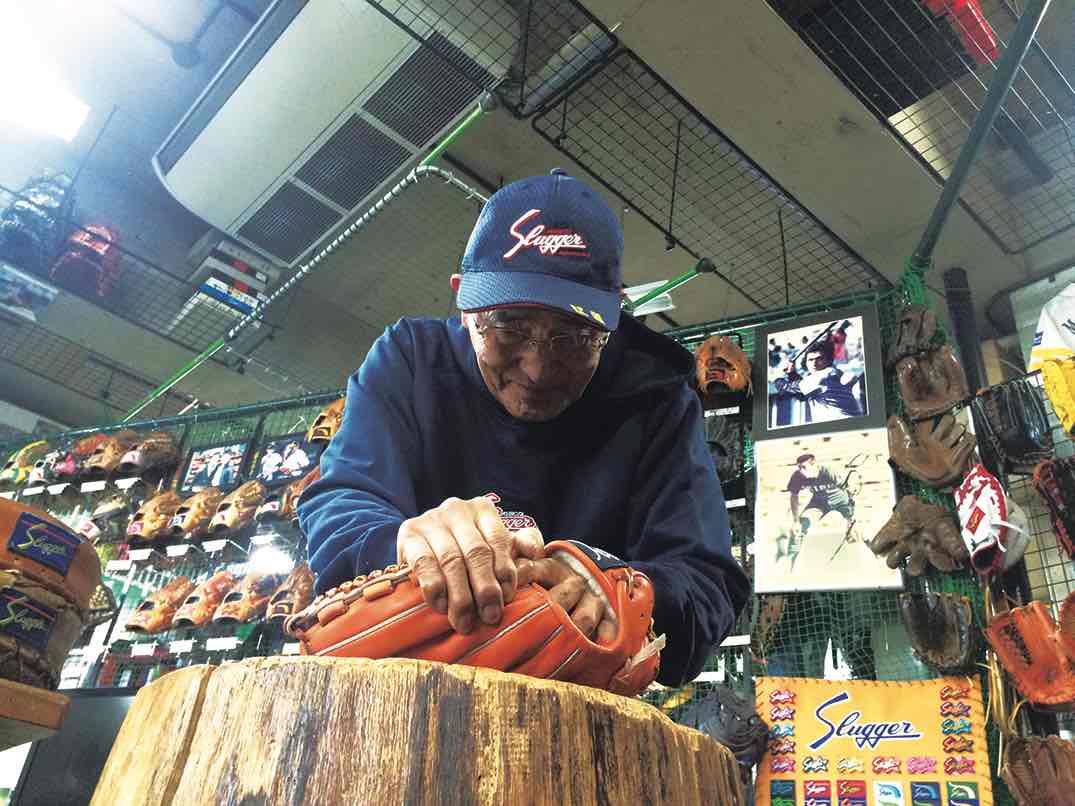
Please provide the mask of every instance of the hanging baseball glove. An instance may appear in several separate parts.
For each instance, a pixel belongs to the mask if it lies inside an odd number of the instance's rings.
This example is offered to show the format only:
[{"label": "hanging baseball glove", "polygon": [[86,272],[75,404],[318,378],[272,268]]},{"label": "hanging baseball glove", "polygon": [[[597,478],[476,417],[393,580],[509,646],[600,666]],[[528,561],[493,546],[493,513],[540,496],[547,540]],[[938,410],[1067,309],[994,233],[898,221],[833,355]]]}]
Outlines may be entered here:
[{"label": "hanging baseball glove", "polygon": [[36,462],[44,457],[49,451],[47,442],[39,440],[25,446],[11,455],[0,471],[0,481],[15,484],[21,484],[26,481]]},{"label": "hanging baseball glove", "polygon": [[899,607],[902,619],[916,657],[932,669],[942,674],[964,674],[974,665],[978,647],[978,632],[974,622],[971,604],[968,598],[949,593],[902,593],[899,597]]},{"label": "hanging baseball glove", "polygon": [[88,478],[103,478],[116,470],[125,454],[136,446],[142,437],[135,432],[128,430],[122,430],[106,436],[104,440],[100,442],[83,464],[81,469],[84,476]]},{"label": "hanging baseball glove", "polygon": [[1075,360],[1050,360],[1042,362],[1041,373],[1046,394],[1065,432],[1069,434],[1075,433]]},{"label": "hanging baseball glove", "polygon": [[242,484],[229,494],[221,499],[209,527],[211,533],[237,532],[244,527],[253,519],[257,509],[264,501],[267,490],[261,481],[251,480]]},{"label": "hanging baseball glove", "polygon": [[935,313],[925,305],[912,304],[905,307],[900,316],[897,326],[894,340],[889,346],[885,365],[891,368],[903,358],[925,352],[930,349],[937,330],[937,322]]},{"label": "hanging baseball glove", "polygon": [[150,470],[173,467],[179,462],[178,445],[174,435],[164,431],[155,431],[145,436],[130,450],[123,455],[118,466],[118,473],[129,475],[137,475]]},{"label": "hanging baseball glove", "polygon": [[1042,737],[1011,737],[1006,741],[1000,776],[1008,787],[1018,806],[1075,806],[1075,744],[1055,736]]},{"label": "hanging baseball glove", "polygon": [[346,397],[337,400],[328,405],[316,418],[308,430],[305,441],[312,443],[328,443],[340,427],[345,408]]},{"label": "hanging baseball glove", "polygon": [[976,446],[975,437],[950,414],[945,414],[936,423],[926,420],[911,425],[903,418],[895,415],[889,418],[887,425],[890,457],[900,470],[930,487],[939,488],[952,484],[963,476]]},{"label": "hanging baseball glove", "polygon": [[1025,380],[1019,379],[980,391],[973,401],[977,423],[1008,468],[1024,472],[1038,462],[1049,458],[1053,451],[1052,432],[1040,393]]},{"label": "hanging baseball glove", "polygon": [[945,344],[940,348],[920,355],[905,357],[898,362],[895,369],[905,409],[912,420],[918,420],[944,413],[970,396],[965,373],[949,345]]},{"label": "hanging baseball glove", "polygon": [[963,540],[970,555],[971,565],[978,574],[985,576],[1009,569],[1021,560],[1029,541],[1029,525],[1024,513],[1009,497],[997,478],[988,472],[982,465],[977,464],[968,474],[956,491],[955,496]]},{"label": "hanging baseball glove", "polygon": [[676,723],[694,728],[710,736],[732,751],[740,768],[740,774],[744,784],[750,783],[751,772],[765,754],[768,744],[769,728],[756,711],[754,703],[738,697],[729,686],[717,686],[702,696],[694,698],[676,718]]},{"label": "hanging baseball glove", "polygon": [[1034,704],[1068,710],[1075,702],[1075,668],[1064,652],[1065,642],[1057,638],[1059,629],[1047,605],[1035,600],[1027,605],[999,613],[992,619],[986,631],[986,636],[1002,665],[1011,676],[1016,686],[1025,698]]},{"label": "hanging baseball glove", "polygon": [[744,470],[744,461],[743,452],[745,437],[745,431],[742,421],[733,415],[713,415],[705,417],[705,426],[706,440],[715,464],[719,480],[723,484],[727,484],[742,477]]},{"label": "hanging baseball glove", "polygon": [[879,556],[885,556],[888,567],[897,568],[906,559],[908,574],[918,577],[930,566],[947,573],[954,571],[968,559],[968,552],[961,538],[959,528],[953,516],[941,506],[912,495],[906,495],[901,498],[889,519],[869,544],[870,549]]},{"label": "hanging baseball glove", "polygon": [[1034,472],[1034,486],[1045,502],[1049,511],[1053,529],[1061,545],[1071,558],[1075,558],[1075,458],[1070,457],[1056,460],[1046,460],[1038,464]]},{"label": "hanging baseball glove", "polygon": [[287,632],[300,641],[302,654],[369,658],[404,657],[484,667],[603,688],[624,695],[637,695],[655,679],[663,639],[652,636],[653,591],[649,579],[614,557],[574,541],[554,541],[545,547],[546,556],[563,562],[586,576],[592,591],[600,591],[617,622],[619,632],[612,641],[594,642],[578,629],[568,613],[538,584],[525,585],[505,607],[499,625],[480,625],[468,635],[455,633],[446,616],[433,610],[425,602],[413,571],[407,566],[390,566],[330,590],[284,624]]},{"label": "hanging baseball glove", "polygon": [[174,578],[166,585],[142,601],[131,615],[125,627],[126,631],[142,634],[154,634],[170,629],[177,610],[195,588],[195,584],[185,576],[179,576]]},{"label": "hanging baseball glove", "polygon": [[751,386],[751,364],[743,350],[728,335],[710,336],[695,352],[696,372],[698,387],[704,394],[749,391]]}]

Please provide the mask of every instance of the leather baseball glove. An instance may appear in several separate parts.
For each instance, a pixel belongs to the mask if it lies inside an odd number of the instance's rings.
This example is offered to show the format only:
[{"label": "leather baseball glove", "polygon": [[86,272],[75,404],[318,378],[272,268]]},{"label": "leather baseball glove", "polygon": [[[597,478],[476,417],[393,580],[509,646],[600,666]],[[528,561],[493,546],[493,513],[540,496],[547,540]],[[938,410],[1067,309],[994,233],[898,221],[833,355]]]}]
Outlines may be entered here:
[{"label": "leather baseball glove", "polygon": [[101,441],[82,465],[82,474],[88,478],[102,478],[110,474],[117,469],[124,455],[139,443],[141,436],[134,431],[123,430],[107,436]]},{"label": "leather baseball glove", "polygon": [[0,483],[21,484],[27,480],[36,462],[42,459],[49,452],[48,444],[44,441],[36,441],[27,445],[10,455],[0,472]]},{"label": "leather baseball glove", "polygon": [[0,569],[19,571],[26,577],[46,587],[81,609],[85,609],[101,581],[101,568],[98,556],[90,542],[48,514],[38,509],[0,498]]},{"label": "leather baseball glove", "polygon": [[107,438],[105,434],[93,434],[93,435],[77,440],[63,458],[57,461],[53,467],[54,476],[60,481],[72,481],[80,475],[85,463],[95,451]]},{"label": "leather baseball glove", "polygon": [[697,350],[695,354],[697,383],[700,390],[705,394],[724,392],[740,392],[751,388],[751,363],[741,348],[728,335],[710,336]]},{"label": "leather baseball glove", "polygon": [[179,495],[168,489],[149,499],[135,512],[127,529],[128,540],[132,544],[145,544],[152,543],[169,534],[173,519],[183,502]]},{"label": "leather baseball glove", "polygon": [[1061,545],[1071,558],[1075,558],[1075,458],[1065,458],[1054,460],[1046,460],[1038,464],[1034,472],[1034,486],[1045,502],[1049,510],[1053,529]]},{"label": "leather baseball glove", "polygon": [[1075,744],[1055,736],[1043,737],[1012,737],[1006,743],[1000,775],[1019,806],[1073,806],[1075,802]]},{"label": "leather baseball glove", "polygon": [[706,440],[715,463],[718,477],[722,484],[727,484],[740,478],[744,472],[744,459],[743,452],[745,437],[745,430],[741,420],[734,416],[716,415],[705,417]]},{"label": "leather baseball glove", "polygon": [[887,425],[890,457],[900,470],[930,487],[938,488],[952,484],[964,475],[976,445],[975,437],[950,414],[945,414],[935,424],[928,420],[919,422],[912,425],[903,418],[895,415],[889,418]]},{"label": "leather baseball glove", "polygon": [[974,665],[978,647],[978,631],[974,623],[971,604],[968,598],[949,593],[902,593],[899,597],[899,609],[916,657],[932,669],[942,674],[961,674],[966,672]]},{"label": "leather baseball glove", "polygon": [[1030,536],[1029,525],[1025,514],[1008,496],[997,478],[988,472],[982,465],[977,464],[968,474],[954,494],[962,529],[961,533],[975,571],[984,576],[1010,568],[1022,559]]},{"label": "leather baseball glove", "polygon": [[716,686],[703,696],[694,698],[676,718],[676,722],[706,733],[732,751],[736,758],[744,784],[749,783],[752,770],[768,749],[769,727],[756,711],[754,703],[740,698],[728,686]]},{"label": "leather baseball glove", "polygon": [[260,522],[279,520],[289,521],[297,518],[296,508],[298,499],[307,486],[320,477],[320,467],[316,467],[305,476],[287,485],[269,492],[263,504],[259,506],[256,512],[255,519]]},{"label": "leather baseball glove", "polygon": [[316,418],[308,430],[305,441],[312,443],[321,442],[328,443],[339,429],[345,409],[346,397],[337,400],[328,405]]},{"label": "leather baseball glove", "polygon": [[895,371],[906,410],[912,420],[918,420],[937,415],[950,410],[957,404],[968,398],[970,394],[965,373],[949,345],[945,344],[938,349],[919,355],[905,357],[896,364]]},{"label": "leather baseball glove", "polygon": [[221,570],[212,575],[188,595],[173,617],[172,627],[200,627],[209,621],[224,598],[238,582],[237,577],[225,570]]},{"label": "leather baseball glove", "polygon": [[187,540],[199,540],[208,534],[210,523],[218,508],[223,498],[223,493],[216,487],[208,487],[188,498],[183,500],[170,521],[169,532],[172,537],[181,537]]},{"label": "leather baseball glove", "polygon": [[980,391],[973,401],[976,422],[1005,464],[1012,469],[1025,470],[1050,457],[1053,452],[1052,432],[1040,393],[1024,380],[1018,379]]},{"label": "leather baseball glove", "polygon": [[1045,391],[1060,422],[1066,433],[1075,433],[1075,360],[1068,360],[1062,361],[1050,360],[1042,363],[1041,371]]},{"label": "leather baseball glove", "polygon": [[213,623],[242,623],[252,621],[263,614],[273,593],[280,585],[284,579],[282,574],[270,574],[252,571],[245,576],[240,584],[232,589],[223,599],[213,615]]},{"label": "leather baseball glove", "polygon": [[252,520],[258,508],[264,501],[266,493],[266,489],[263,483],[257,480],[251,480],[241,485],[221,500],[213,517],[209,528],[212,533],[234,532],[242,528]]},{"label": "leather baseball glove", "polygon": [[986,636],[1001,663],[1010,675],[1019,691],[1033,704],[1066,708],[1075,702],[1075,669],[1065,652],[1074,645],[1073,636],[1066,632],[1060,634],[1063,627],[1057,625],[1047,605],[1035,600],[1027,605],[996,614],[986,630]]},{"label": "leather baseball glove", "polygon": [[930,350],[937,328],[936,315],[931,309],[924,305],[911,304],[904,308],[898,322],[894,341],[889,346],[885,365],[891,368],[903,358]]},{"label": "leather baseball glove", "polygon": [[273,594],[269,602],[266,617],[269,622],[278,621],[282,624],[285,619],[296,613],[303,611],[313,601],[314,577],[308,563],[300,563],[291,573],[286,580]]},{"label": "leather baseball glove", "polygon": [[601,592],[615,616],[620,630],[612,642],[600,644],[590,640],[577,628],[567,612],[537,583],[521,588],[504,608],[499,625],[480,625],[468,635],[456,634],[445,616],[427,606],[411,568],[393,565],[329,590],[300,613],[286,620],[285,630],[300,641],[303,654],[366,658],[405,657],[491,668],[596,687],[632,697],[646,688],[656,677],[663,639],[652,636],[653,591],[648,578],[610,555],[574,541],[554,541],[545,547],[546,556],[560,560],[586,576],[593,590]]},{"label": "leather baseball glove", "polygon": [[930,565],[948,574],[964,563],[969,555],[954,517],[942,507],[912,495],[906,495],[901,498],[889,519],[869,544],[870,549],[879,556],[886,556],[886,564],[891,568],[897,568],[907,559],[907,572],[913,576],[920,576]]},{"label": "leather baseball glove", "polygon": [[195,584],[184,575],[174,578],[165,586],[141,602],[129,619],[125,627],[126,631],[143,634],[153,634],[165,631],[171,628],[173,619],[177,610],[195,588]]},{"label": "leather baseball glove", "polygon": [[41,688],[53,689],[57,686],[64,661],[83,629],[81,609],[72,602],[16,570],[0,570],[0,677]]},{"label": "leather baseball glove", "polygon": [[175,437],[171,433],[163,431],[156,431],[147,435],[129,451],[124,454],[118,466],[118,473],[130,475],[138,475],[149,470],[173,467],[177,464],[179,459],[178,446]]}]

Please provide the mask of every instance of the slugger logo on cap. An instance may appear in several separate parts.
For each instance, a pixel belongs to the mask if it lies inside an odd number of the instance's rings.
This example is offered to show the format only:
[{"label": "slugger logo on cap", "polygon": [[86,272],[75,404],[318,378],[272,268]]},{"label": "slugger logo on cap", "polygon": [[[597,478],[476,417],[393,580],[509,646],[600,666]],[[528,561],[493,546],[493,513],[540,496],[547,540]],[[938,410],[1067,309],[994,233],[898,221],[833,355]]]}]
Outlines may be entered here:
[{"label": "slugger logo on cap", "polygon": [[540,215],[541,210],[536,208],[528,211],[518,218],[510,227],[510,233],[518,242],[503,255],[503,259],[510,260],[518,253],[527,249],[537,248],[541,255],[554,255],[564,252],[572,256],[589,257],[588,245],[582,235],[572,230],[564,229],[548,229],[542,224],[536,224],[526,233],[521,232],[521,228]]}]

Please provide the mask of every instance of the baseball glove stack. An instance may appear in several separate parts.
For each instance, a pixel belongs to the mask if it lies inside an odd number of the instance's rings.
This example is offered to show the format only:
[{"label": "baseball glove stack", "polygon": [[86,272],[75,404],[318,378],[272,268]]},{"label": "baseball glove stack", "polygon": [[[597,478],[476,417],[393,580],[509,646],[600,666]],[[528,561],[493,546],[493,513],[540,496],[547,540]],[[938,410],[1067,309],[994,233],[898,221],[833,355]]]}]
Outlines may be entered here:
[{"label": "baseball glove stack", "polygon": [[1050,457],[1053,451],[1053,439],[1044,404],[1038,391],[1025,380],[1020,379],[981,390],[972,402],[977,423],[1005,466],[1015,472],[1028,473],[1037,463]]},{"label": "baseball glove stack", "polygon": [[96,593],[101,583],[100,563],[96,553],[88,541],[42,511],[0,498],[0,677],[42,688],[56,688],[65,659],[84,627],[90,624],[91,608],[98,609]]},{"label": "baseball glove stack", "polygon": [[545,546],[546,556],[561,561],[586,577],[593,592],[599,591],[616,618],[618,632],[611,641],[594,642],[578,629],[568,613],[537,583],[521,588],[505,606],[499,625],[480,625],[468,635],[456,633],[445,616],[426,605],[414,572],[407,565],[393,565],[331,589],[284,623],[287,632],[300,641],[302,654],[370,658],[401,657],[477,666],[592,686],[628,696],[639,694],[655,679],[664,638],[655,638],[652,631],[653,592],[649,579],[612,556],[574,541],[555,541]]}]

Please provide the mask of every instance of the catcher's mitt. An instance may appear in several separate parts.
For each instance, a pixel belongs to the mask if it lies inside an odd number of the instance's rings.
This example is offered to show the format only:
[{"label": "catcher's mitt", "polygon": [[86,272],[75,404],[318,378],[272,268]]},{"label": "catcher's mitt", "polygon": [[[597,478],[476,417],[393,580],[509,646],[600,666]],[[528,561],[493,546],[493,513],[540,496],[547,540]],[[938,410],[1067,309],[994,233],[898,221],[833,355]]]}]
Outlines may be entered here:
[{"label": "catcher's mitt", "polygon": [[1045,391],[1060,422],[1066,433],[1075,433],[1075,360],[1049,360],[1042,363],[1041,371]]},{"label": "catcher's mitt", "polygon": [[937,328],[936,314],[925,305],[912,304],[903,309],[899,320],[894,341],[890,344],[886,359],[886,366],[892,367],[903,358],[930,350]]},{"label": "catcher's mitt", "polygon": [[64,660],[84,628],[80,609],[68,600],[16,570],[0,570],[0,677],[29,685],[51,689],[57,686]]},{"label": "catcher's mitt", "polygon": [[1001,663],[1011,676],[1017,688],[1032,704],[1068,709],[1075,702],[1075,670],[1065,654],[1064,647],[1069,643],[1058,636],[1059,629],[1048,607],[1041,602],[1035,601],[1027,605],[999,613],[992,619],[986,631],[986,636]]},{"label": "catcher's mitt", "polygon": [[85,609],[101,581],[101,568],[99,559],[91,543],[43,511],[4,499],[0,499],[0,569],[18,570],[28,578],[47,587],[81,609]]},{"label": "catcher's mitt", "polygon": [[895,415],[889,418],[887,425],[890,458],[900,470],[928,486],[937,488],[950,485],[963,476],[976,446],[975,436],[949,414],[945,414],[935,424],[928,420],[911,425],[903,418]]},{"label": "catcher's mitt", "polygon": [[912,420],[918,420],[937,415],[950,410],[957,404],[969,397],[969,390],[965,373],[949,345],[945,344],[940,348],[921,355],[905,357],[898,362],[895,369],[902,397],[907,412]]},{"label": "catcher's mitt", "polygon": [[941,571],[950,573],[967,560],[968,552],[961,538],[959,528],[953,516],[942,507],[912,495],[906,495],[901,498],[889,519],[869,544],[870,549],[879,556],[886,556],[887,567],[896,568],[907,559],[907,572],[913,576],[920,576],[930,564]]},{"label": "catcher's mitt", "polygon": [[1070,557],[1075,558],[1075,457],[1053,460],[1047,460],[1039,463],[1034,472],[1034,485],[1049,509],[1053,529],[1063,547]]},{"label": "catcher's mitt", "polygon": [[1025,514],[1007,495],[998,479],[978,463],[968,474],[954,494],[962,530],[962,536],[970,556],[972,567],[982,576],[1010,568],[1021,560],[1029,540],[1029,526]]},{"label": "catcher's mitt", "polygon": [[727,335],[709,337],[695,352],[696,372],[698,387],[704,394],[749,391],[751,386],[751,364],[742,349]]},{"label": "catcher's mitt", "polygon": [[1024,471],[1053,454],[1053,439],[1045,408],[1039,392],[1026,381],[1020,379],[979,391],[973,402],[974,409],[977,416],[976,423],[985,434],[999,456],[1009,468]]},{"label": "catcher's mitt", "polygon": [[663,638],[654,638],[652,631],[653,592],[648,578],[612,556],[574,541],[554,541],[545,547],[546,555],[564,562],[587,577],[593,591],[600,590],[616,618],[619,634],[609,643],[596,644],[581,633],[566,611],[535,583],[520,589],[505,606],[499,625],[480,625],[468,635],[456,634],[445,616],[427,606],[410,567],[393,565],[329,590],[301,613],[288,619],[284,628],[300,641],[303,654],[377,658],[404,657],[484,667],[587,685],[633,696],[646,688],[656,677]]},{"label": "catcher's mitt", "polygon": [[154,542],[168,534],[175,516],[183,501],[177,493],[167,490],[147,500],[135,513],[127,529],[128,542],[145,544]]},{"label": "catcher's mitt", "polygon": [[174,436],[168,432],[156,431],[147,435],[133,448],[123,455],[117,469],[121,474],[136,475],[153,469],[173,467],[179,462],[178,445]]},{"label": "catcher's mitt", "polygon": [[1044,737],[1012,737],[1006,743],[1000,775],[1019,806],[1075,806],[1075,744],[1055,736]]},{"label": "catcher's mitt", "polygon": [[314,443],[321,442],[328,443],[339,429],[345,409],[346,397],[337,400],[328,405],[317,417],[308,430],[306,437],[307,442]]},{"label": "catcher's mitt", "polygon": [[168,584],[145,599],[139,604],[125,626],[126,631],[137,633],[154,634],[170,629],[176,611],[195,588],[194,583],[185,576],[179,576],[172,579]]},{"label": "catcher's mitt", "polygon": [[740,774],[744,784],[750,784],[752,770],[759,762],[766,752],[769,736],[769,728],[756,711],[754,703],[741,699],[727,686],[715,687],[701,697],[694,698],[676,718],[677,723],[694,728],[710,736],[733,752],[740,768]]},{"label": "catcher's mitt", "polygon": [[264,484],[257,480],[252,480],[242,484],[228,495],[222,498],[212,519],[209,528],[212,533],[220,533],[239,530],[252,520],[258,507],[264,502],[266,491]]},{"label": "catcher's mitt", "polygon": [[974,624],[971,603],[967,598],[948,593],[902,593],[899,597],[900,613],[916,656],[929,667],[942,674],[961,674],[967,672],[974,664],[978,646],[978,632]]}]

